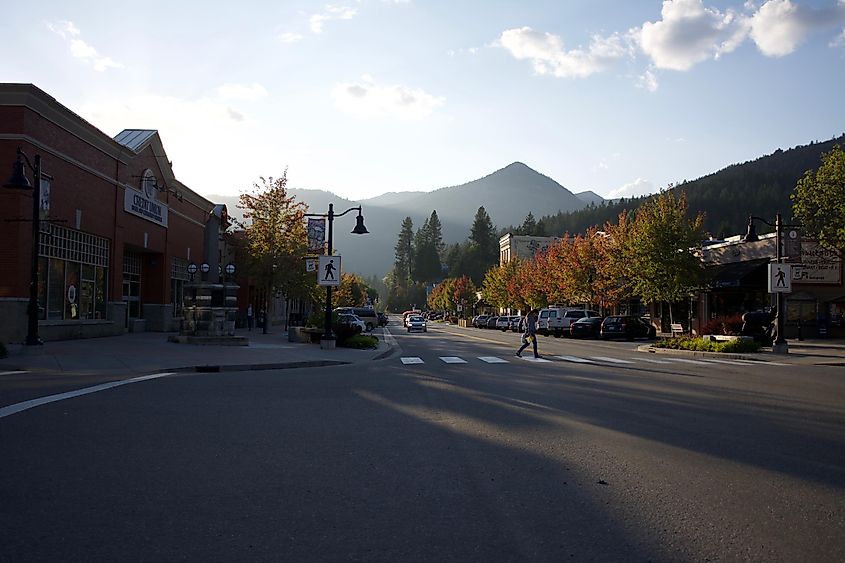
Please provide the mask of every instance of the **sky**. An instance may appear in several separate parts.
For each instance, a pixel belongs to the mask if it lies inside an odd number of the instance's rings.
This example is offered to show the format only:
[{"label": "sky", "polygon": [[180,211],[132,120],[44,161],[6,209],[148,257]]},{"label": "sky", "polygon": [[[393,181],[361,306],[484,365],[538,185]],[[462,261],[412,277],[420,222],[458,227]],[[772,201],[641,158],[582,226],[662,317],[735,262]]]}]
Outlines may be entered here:
[{"label": "sky", "polygon": [[782,149],[829,139],[845,132],[845,0],[664,0],[335,0],[331,3],[290,0],[229,2],[174,0],[127,3],[86,0],[45,0],[11,5],[1,17],[0,82],[33,83],[110,136],[130,128],[158,130],[178,180],[201,195],[236,195],[251,188],[259,177],[280,177],[287,169],[288,187],[327,190],[354,202],[392,191],[429,190],[466,183],[519,160],[574,192],[591,190],[606,198],[644,194]]}]

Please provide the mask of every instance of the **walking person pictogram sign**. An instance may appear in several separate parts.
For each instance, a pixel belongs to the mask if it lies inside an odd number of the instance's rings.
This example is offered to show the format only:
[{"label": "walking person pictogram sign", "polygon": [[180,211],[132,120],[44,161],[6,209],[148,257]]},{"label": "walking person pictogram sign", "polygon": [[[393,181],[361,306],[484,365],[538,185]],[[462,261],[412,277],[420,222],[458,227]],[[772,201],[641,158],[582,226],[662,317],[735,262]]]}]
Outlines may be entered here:
[{"label": "walking person pictogram sign", "polygon": [[318,284],[322,286],[339,286],[341,274],[341,255],[335,255],[333,256],[319,256],[318,275]]},{"label": "walking person pictogram sign", "polygon": [[769,293],[791,293],[792,289],[791,285],[792,281],[792,271],[791,264],[781,263],[769,263],[768,287]]}]

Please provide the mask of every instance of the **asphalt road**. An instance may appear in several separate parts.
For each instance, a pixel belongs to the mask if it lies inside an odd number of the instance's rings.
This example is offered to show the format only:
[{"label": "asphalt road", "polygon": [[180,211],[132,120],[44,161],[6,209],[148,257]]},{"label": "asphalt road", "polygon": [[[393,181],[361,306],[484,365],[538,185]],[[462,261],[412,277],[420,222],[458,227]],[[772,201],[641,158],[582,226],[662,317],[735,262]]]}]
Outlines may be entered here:
[{"label": "asphalt road", "polygon": [[[70,398],[0,418],[0,560],[5,561],[703,561],[845,561],[845,382],[841,367],[671,361],[636,353],[634,344],[539,339],[543,362],[513,357],[518,335],[493,331],[461,331],[436,324],[428,333],[408,335],[392,324],[399,351],[382,361],[331,368],[170,375]],[[33,378],[42,393],[68,389],[67,382]],[[20,397],[37,393],[21,383]]]}]

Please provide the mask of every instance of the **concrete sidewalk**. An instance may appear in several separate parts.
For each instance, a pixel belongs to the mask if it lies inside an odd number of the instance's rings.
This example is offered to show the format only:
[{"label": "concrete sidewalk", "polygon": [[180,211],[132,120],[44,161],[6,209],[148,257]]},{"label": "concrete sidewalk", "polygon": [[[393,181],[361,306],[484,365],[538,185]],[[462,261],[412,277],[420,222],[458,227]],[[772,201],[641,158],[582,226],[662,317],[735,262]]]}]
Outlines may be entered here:
[{"label": "concrete sidewalk", "polygon": [[265,335],[259,330],[237,330],[236,335],[249,339],[249,346],[195,345],[168,342],[168,336],[175,333],[128,333],[121,336],[49,342],[37,347],[9,345],[9,357],[0,360],[0,373],[15,371],[32,371],[74,374],[97,374],[134,375],[170,371],[223,371],[328,366],[370,361],[388,356],[392,352],[391,337],[386,343],[383,331],[379,328],[371,334],[379,339],[378,349],[361,350],[342,348],[323,350],[318,344],[289,343],[287,332],[278,328]]},{"label": "concrete sidewalk", "polygon": [[741,353],[737,354],[723,353],[690,351],[661,348],[653,348],[651,344],[638,347],[639,351],[673,355],[686,355],[696,357],[706,357],[752,360],[764,362],[786,362],[797,365],[840,365],[845,366],[845,341],[814,339],[810,340],[788,340],[789,354],[776,354],[771,351],[771,347],[765,347],[758,353]]}]

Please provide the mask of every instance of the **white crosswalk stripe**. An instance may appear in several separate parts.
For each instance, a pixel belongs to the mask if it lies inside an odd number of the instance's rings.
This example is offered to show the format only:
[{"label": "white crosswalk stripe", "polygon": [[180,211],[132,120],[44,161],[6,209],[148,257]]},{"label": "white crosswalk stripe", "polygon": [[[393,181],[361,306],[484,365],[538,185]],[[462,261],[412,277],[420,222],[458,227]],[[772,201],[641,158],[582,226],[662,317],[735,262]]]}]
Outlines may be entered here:
[{"label": "white crosswalk stripe", "polygon": [[599,360],[612,363],[623,364],[630,364],[635,363],[628,360],[624,360],[616,358],[600,356],[591,356],[592,359]]},{"label": "white crosswalk stripe", "polygon": [[462,364],[467,363],[466,360],[462,359],[463,358],[450,356],[448,357],[439,357],[439,359],[446,363],[451,364]]},{"label": "white crosswalk stripe", "polygon": [[683,358],[668,358],[670,361],[675,362],[702,365],[708,365],[708,362],[699,360],[694,360]]},{"label": "white crosswalk stripe", "polygon": [[[743,366],[747,365],[764,366],[788,366],[789,364],[762,360],[758,361],[709,358],[693,359],[674,357],[663,357],[659,359],[648,357],[631,357],[627,359],[616,358],[607,356],[590,356],[589,358],[569,355],[555,355],[548,357],[567,362],[583,364],[597,364],[601,363],[620,364],[633,364],[640,362],[665,365],[676,363],[699,365],[710,365],[717,364]],[[477,359],[488,364],[509,364],[509,360],[496,356],[478,356]],[[466,359],[456,356],[439,356],[439,360],[448,364],[465,364],[469,363]],[[425,360],[416,356],[399,358],[404,365],[424,364]],[[545,357],[535,358],[531,355],[527,355],[520,358],[529,362],[546,363],[553,361]]]},{"label": "white crosswalk stripe", "polygon": [[539,357],[541,358],[536,358],[532,356],[522,356],[521,358],[524,360],[536,363],[549,363],[552,361],[550,360],[545,358]]},{"label": "white crosswalk stripe", "polygon": [[655,364],[668,364],[672,362],[670,362],[666,360],[661,360],[649,358],[631,358],[632,360],[637,361],[642,361]]},{"label": "white crosswalk stripe", "polygon": [[572,356],[564,355],[566,356],[555,356],[555,358],[561,359],[567,361],[575,363],[595,363],[594,361],[589,359]]}]

